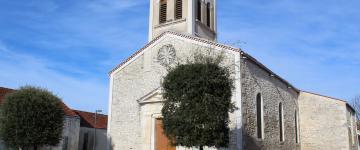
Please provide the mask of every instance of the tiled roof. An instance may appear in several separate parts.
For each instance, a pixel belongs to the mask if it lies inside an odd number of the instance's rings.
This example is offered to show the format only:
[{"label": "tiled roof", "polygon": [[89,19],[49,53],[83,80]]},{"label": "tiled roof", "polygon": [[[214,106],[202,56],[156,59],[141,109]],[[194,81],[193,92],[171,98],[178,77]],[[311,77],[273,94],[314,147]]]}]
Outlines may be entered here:
[{"label": "tiled roof", "polygon": [[[73,117],[77,116],[77,114],[65,104],[62,102],[61,101],[61,106],[63,109],[66,116]],[[0,104],[2,103],[5,96],[5,95],[15,91],[17,90],[1,87],[0,88]]]},{"label": "tiled roof", "polygon": [[15,90],[7,88],[1,87],[0,88],[0,103],[2,103],[3,98],[4,100],[5,95]]},{"label": "tiled roof", "polygon": [[65,114],[65,115],[70,117],[74,117],[78,116],[73,110],[68,107],[65,103],[61,102],[61,107],[62,107]]},{"label": "tiled roof", "polygon": [[107,129],[107,125],[108,117],[107,115],[99,114],[96,115],[96,126],[95,123],[95,113],[88,112],[76,110],[74,110],[80,117],[81,121],[80,122],[80,126],[83,127],[93,128],[102,129]]}]

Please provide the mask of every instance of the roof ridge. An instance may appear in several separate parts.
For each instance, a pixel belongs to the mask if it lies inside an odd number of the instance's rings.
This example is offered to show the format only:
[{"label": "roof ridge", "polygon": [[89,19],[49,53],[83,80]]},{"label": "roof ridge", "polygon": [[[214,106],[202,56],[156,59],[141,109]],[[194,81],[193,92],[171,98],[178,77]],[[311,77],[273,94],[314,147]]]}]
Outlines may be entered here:
[{"label": "roof ridge", "polygon": [[301,90],[301,92],[302,92],[315,95],[318,96],[324,97],[327,98],[334,100],[339,101],[344,103],[354,111],[355,111],[355,109],[348,101],[338,98],[333,97],[320,94],[312,92]]},{"label": "roof ridge", "polygon": [[[72,109],[75,113],[80,112],[84,113],[95,114],[94,112],[85,111],[81,110]],[[100,113],[96,113],[97,115],[101,115],[108,116],[108,115]]]},{"label": "roof ridge", "polygon": [[11,90],[15,90],[15,89],[4,87],[0,86],[0,89],[6,89]]},{"label": "roof ridge", "polygon": [[313,92],[302,90],[300,91],[306,93],[307,93],[319,96],[328,98],[341,101],[344,102],[348,103],[346,102],[348,101],[339,98],[331,97],[333,96],[328,96],[321,94],[320,94]]},{"label": "roof ridge", "polygon": [[[95,120],[95,113],[88,112],[79,110],[74,110],[76,114],[78,114],[80,118],[80,120],[81,126],[93,128],[102,129],[106,129],[107,127],[108,116],[106,115],[101,114],[97,114],[96,121]],[[95,126],[95,122],[97,123]]]}]

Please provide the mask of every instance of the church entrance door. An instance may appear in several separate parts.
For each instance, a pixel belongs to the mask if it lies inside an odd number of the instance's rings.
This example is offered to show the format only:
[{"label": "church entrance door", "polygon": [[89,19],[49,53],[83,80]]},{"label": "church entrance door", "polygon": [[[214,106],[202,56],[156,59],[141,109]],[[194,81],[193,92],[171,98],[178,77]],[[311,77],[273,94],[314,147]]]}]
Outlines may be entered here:
[{"label": "church entrance door", "polygon": [[163,124],[162,119],[158,118],[160,119],[156,119],[155,126],[155,131],[156,141],[155,139],[156,145],[156,149],[154,150],[176,150],[176,147],[172,146],[169,139],[167,137],[163,132],[164,132],[163,127],[162,128]]}]

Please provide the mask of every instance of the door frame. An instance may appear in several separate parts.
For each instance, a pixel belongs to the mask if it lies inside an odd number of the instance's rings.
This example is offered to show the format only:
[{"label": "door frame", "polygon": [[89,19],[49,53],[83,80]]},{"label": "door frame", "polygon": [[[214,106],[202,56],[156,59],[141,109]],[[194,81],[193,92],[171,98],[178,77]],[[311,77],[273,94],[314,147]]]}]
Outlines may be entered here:
[{"label": "door frame", "polygon": [[155,132],[156,128],[156,119],[160,119],[164,117],[159,113],[154,113],[156,114],[152,114],[151,117],[151,150],[155,150],[156,144],[155,146],[156,142],[156,130]]}]

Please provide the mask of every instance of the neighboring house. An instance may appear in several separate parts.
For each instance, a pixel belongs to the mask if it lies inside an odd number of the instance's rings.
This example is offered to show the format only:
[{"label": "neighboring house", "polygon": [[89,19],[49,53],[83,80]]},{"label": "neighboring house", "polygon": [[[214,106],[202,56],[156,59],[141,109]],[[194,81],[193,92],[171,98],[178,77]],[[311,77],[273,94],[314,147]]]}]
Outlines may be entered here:
[{"label": "neighboring house", "polygon": [[[62,135],[62,139],[59,145],[55,147],[46,147],[40,149],[42,150],[78,150],[79,135],[80,129],[80,119],[78,115],[71,109],[66,105],[63,103],[61,103],[61,107],[63,108],[65,115],[64,127]],[[16,90],[0,87],[0,105],[5,95],[14,91]],[[2,147],[0,143],[0,148],[1,150],[5,150],[4,146]]]},{"label": "neighboring house", "polygon": [[[14,91],[14,90],[6,88],[0,87],[0,104],[1,104],[6,94]],[[5,150],[6,149],[2,141],[0,139],[0,150]]]},{"label": "neighboring house", "polygon": [[95,146],[95,150],[106,150],[107,148],[107,115],[100,114],[96,114],[96,122],[95,119],[95,113],[86,112],[84,111],[74,110],[76,114],[80,117],[80,130],[79,143],[78,150],[93,150],[94,145]]},{"label": "neighboring house", "polygon": [[[109,148],[116,150],[183,150],[185,147],[173,147],[169,144],[169,140],[162,134],[162,120],[161,111],[164,101],[162,97],[161,82],[163,78],[167,73],[168,67],[180,61],[185,60],[195,53],[207,53],[210,51],[215,54],[223,53],[225,60],[222,65],[230,66],[234,83],[234,90],[232,100],[238,109],[230,114],[230,137],[229,150],[256,150],[261,149],[282,150],[327,150],[334,148],[338,150],[355,149],[353,137],[356,132],[353,109],[345,102],[308,93],[301,91],[273,72],[257,60],[239,48],[217,43],[217,23],[216,0],[150,0],[149,43],[121,63],[110,72],[109,120],[108,124]],[[205,148],[205,150],[212,150],[216,148]],[[308,142],[312,138],[317,141]],[[310,120],[314,118],[319,120]],[[319,113],[315,114],[318,109]]]}]

